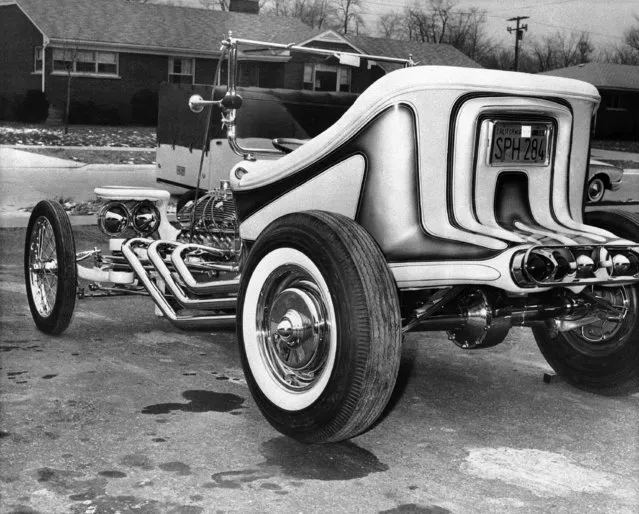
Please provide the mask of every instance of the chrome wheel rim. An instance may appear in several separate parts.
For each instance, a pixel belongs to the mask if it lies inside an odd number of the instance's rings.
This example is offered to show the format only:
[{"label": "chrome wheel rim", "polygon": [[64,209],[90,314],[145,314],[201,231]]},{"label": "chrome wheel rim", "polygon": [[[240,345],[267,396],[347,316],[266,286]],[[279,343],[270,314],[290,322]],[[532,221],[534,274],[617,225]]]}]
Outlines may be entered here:
[{"label": "chrome wheel rim", "polygon": [[46,318],[50,316],[54,308],[58,285],[58,265],[54,230],[46,217],[41,216],[34,223],[29,245],[29,281],[34,305],[39,315]]},{"label": "chrome wheel rim", "polygon": [[627,337],[636,321],[636,316],[632,314],[633,302],[628,286],[592,288],[592,293],[602,299],[610,303],[619,313],[612,319],[602,319],[570,331],[566,332],[566,338],[573,347],[582,353],[593,356],[609,354],[615,351],[622,346],[627,343]]},{"label": "chrome wheel rim", "polygon": [[604,196],[605,188],[602,179],[594,179],[589,183],[588,188],[588,197],[591,202],[595,202],[600,200]]},{"label": "chrome wheel rim", "polygon": [[256,331],[259,353],[269,375],[281,387],[290,393],[301,393],[314,387],[326,369],[330,346],[331,332],[327,302],[321,289],[310,274],[302,267],[290,264],[276,269],[266,279],[259,295],[256,313]]}]

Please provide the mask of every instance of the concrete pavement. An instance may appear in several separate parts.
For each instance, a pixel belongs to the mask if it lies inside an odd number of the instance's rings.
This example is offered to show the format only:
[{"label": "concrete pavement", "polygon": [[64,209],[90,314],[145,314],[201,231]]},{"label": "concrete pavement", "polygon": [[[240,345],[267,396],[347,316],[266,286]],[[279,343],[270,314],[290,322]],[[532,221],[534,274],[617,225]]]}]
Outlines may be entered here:
[{"label": "concrete pavement", "polygon": [[[128,514],[298,513],[459,514],[493,513],[498,514],[636,514],[639,503],[639,396],[605,397],[580,391],[558,380],[542,381],[548,368],[527,329],[513,329],[504,344],[483,350],[463,351],[448,341],[443,333],[410,333],[405,338],[398,382],[387,410],[373,429],[346,443],[304,446],[277,433],[259,412],[243,377],[234,331],[181,331],[154,316],[151,299],[143,297],[77,301],[73,323],[64,334],[54,338],[36,331],[27,304],[22,267],[24,229],[0,230],[0,353],[2,360],[0,375],[0,453],[0,511],[4,514]],[[100,238],[97,227],[76,232],[76,249],[91,249]]]},{"label": "concrete pavement", "polygon": [[[37,154],[12,148],[2,147],[0,151],[0,227],[15,227],[26,226],[30,214],[26,211],[42,199],[64,199],[79,203],[96,199],[93,193],[94,187],[112,185],[156,188],[156,165],[86,164]],[[71,216],[72,224],[95,224],[95,216]]]}]

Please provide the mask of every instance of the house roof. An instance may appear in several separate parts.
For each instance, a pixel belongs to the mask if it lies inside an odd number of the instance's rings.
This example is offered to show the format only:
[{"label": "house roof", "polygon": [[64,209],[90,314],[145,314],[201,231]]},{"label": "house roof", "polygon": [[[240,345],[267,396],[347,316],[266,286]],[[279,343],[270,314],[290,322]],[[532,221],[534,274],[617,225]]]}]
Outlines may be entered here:
[{"label": "house roof", "polygon": [[[154,4],[117,0],[14,0],[42,33],[53,43],[69,43],[99,46],[109,46],[132,51],[148,53],[199,55],[218,55],[221,41],[232,31],[234,37],[278,43],[298,43],[312,40],[318,36],[330,32],[339,39],[345,40],[363,53],[402,58],[412,57],[419,64],[481,67],[477,63],[450,45],[395,40],[362,36],[340,36],[332,31],[318,32],[295,18],[201,9],[163,4]],[[386,63],[378,63],[386,72],[397,67]],[[269,58],[263,55],[257,59]]]},{"label": "house roof", "polygon": [[580,65],[543,72],[543,74],[571,78],[581,80],[589,83],[600,89],[622,90],[639,91],[639,66],[604,63],[587,63]]},{"label": "house roof", "polygon": [[218,54],[221,42],[226,37],[231,29],[235,37],[282,43],[303,41],[317,32],[297,19],[272,16],[208,10],[159,4],[151,4],[118,0],[16,0],[16,2],[42,33],[53,42],[66,41],[96,45],[112,45],[124,48],[164,53],[181,50],[189,54]]},{"label": "house roof", "polygon": [[[424,43],[416,41],[409,41],[361,36],[346,35],[345,38],[364,53],[375,55],[381,55],[402,58],[408,58],[411,54],[413,59],[417,64],[428,65],[442,65],[480,68],[483,67],[449,44]],[[385,69],[391,69],[397,66],[379,63]]]}]

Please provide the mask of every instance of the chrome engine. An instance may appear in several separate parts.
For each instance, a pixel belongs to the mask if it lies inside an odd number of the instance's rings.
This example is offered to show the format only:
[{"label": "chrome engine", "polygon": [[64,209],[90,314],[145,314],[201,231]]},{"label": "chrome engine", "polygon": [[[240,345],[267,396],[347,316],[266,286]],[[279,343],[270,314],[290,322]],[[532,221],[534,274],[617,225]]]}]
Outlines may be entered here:
[{"label": "chrome engine", "polygon": [[220,188],[212,190],[193,201],[188,201],[177,214],[177,219],[182,229],[176,241],[182,243],[194,243],[215,248],[221,252],[222,260],[235,262],[239,261],[241,246],[239,234],[239,225],[236,212],[234,199],[228,181],[222,181]]}]

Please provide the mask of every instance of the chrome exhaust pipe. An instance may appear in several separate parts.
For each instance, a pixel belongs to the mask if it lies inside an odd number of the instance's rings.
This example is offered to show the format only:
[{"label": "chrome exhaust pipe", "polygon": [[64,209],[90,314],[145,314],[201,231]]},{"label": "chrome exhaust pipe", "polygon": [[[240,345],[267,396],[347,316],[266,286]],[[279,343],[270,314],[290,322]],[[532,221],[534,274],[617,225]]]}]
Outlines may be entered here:
[{"label": "chrome exhaust pipe", "polygon": [[179,243],[167,241],[154,241],[147,249],[147,253],[150,260],[179,304],[183,307],[191,309],[213,310],[224,309],[235,309],[237,302],[236,297],[211,298],[201,299],[192,299],[186,296],[183,291],[173,278],[170,271],[157,250],[161,247],[178,247]]},{"label": "chrome exhaust pipe", "polygon": [[122,252],[131,267],[165,317],[175,326],[181,328],[232,327],[235,323],[235,315],[193,316],[178,315],[168,303],[163,295],[151,279],[138,258],[135,253],[135,248],[144,246],[147,247],[154,241],[144,238],[134,238],[129,240],[122,245]]},{"label": "chrome exhaust pipe", "polygon": [[522,287],[545,287],[559,285],[564,286],[639,279],[639,247],[621,247],[613,245],[585,245],[583,246],[551,246],[545,247],[537,246],[515,253],[511,262],[511,274],[515,282]]},{"label": "chrome exhaust pipe", "polygon": [[[177,245],[171,255],[171,260],[179,275],[188,291],[196,295],[206,295],[226,293],[233,293],[237,294],[239,290],[239,279],[211,281],[209,282],[197,282],[193,276],[184,260],[183,253],[189,250],[198,250],[218,257],[227,255],[226,253],[207,246],[191,243],[184,243]],[[215,265],[210,268],[222,271],[235,272],[239,272],[239,267],[235,265]]]}]

